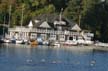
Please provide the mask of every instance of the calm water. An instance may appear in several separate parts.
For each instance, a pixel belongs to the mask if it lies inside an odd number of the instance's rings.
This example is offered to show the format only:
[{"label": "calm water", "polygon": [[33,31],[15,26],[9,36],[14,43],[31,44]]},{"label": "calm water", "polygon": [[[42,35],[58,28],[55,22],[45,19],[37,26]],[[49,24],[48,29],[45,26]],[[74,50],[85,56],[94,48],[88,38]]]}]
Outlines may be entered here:
[{"label": "calm water", "polygon": [[12,44],[8,45],[0,45],[0,71],[108,71],[108,52],[95,51],[91,50],[84,51],[80,50],[75,50],[64,48],[56,48],[44,46],[37,46],[30,48],[32,46],[22,45],[15,45]]}]

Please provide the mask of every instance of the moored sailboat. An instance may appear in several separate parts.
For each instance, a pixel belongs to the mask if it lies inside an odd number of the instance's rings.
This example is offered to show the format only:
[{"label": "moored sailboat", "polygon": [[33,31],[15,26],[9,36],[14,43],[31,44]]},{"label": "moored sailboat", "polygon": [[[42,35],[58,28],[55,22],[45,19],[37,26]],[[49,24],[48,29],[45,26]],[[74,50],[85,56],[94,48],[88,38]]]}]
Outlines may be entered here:
[{"label": "moored sailboat", "polygon": [[26,41],[23,40],[22,30],[23,18],[23,10],[24,10],[22,5],[22,9],[21,18],[21,31],[19,33],[19,38],[15,40],[15,43],[18,44],[22,44],[26,42]]}]

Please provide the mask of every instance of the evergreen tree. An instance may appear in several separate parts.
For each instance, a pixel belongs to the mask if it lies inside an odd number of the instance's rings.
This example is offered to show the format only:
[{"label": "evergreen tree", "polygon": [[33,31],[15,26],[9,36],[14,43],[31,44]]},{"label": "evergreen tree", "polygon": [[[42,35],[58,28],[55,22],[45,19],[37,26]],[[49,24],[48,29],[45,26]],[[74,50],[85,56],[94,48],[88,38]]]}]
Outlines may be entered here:
[{"label": "evergreen tree", "polygon": [[92,9],[92,7],[94,3],[94,1],[90,0],[70,0],[68,4],[68,7],[65,9],[64,14],[66,16],[69,18],[73,19],[76,23],[82,26],[81,23],[87,12],[91,7]]},{"label": "evergreen tree", "polygon": [[108,6],[107,2],[96,1],[96,0],[94,2],[94,6],[93,4],[92,8],[90,8],[85,17],[83,21],[83,27],[85,27],[87,29],[91,30],[95,35],[95,37],[93,38],[98,39],[103,42],[108,42],[108,29],[107,31],[108,25],[108,19],[107,21],[108,15]]},{"label": "evergreen tree", "polygon": [[49,0],[55,7],[56,8],[56,12],[60,12],[62,8],[65,9],[67,7],[68,3],[70,0]]},{"label": "evergreen tree", "polygon": [[3,23],[3,18],[1,16],[4,12],[7,16],[7,17],[6,21],[9,22],[9,10],[10,4],[12,6],[11,9],[11,18],[10,16],[11,20],[11,27],[14,26],[22,24],[21,23],[21,18],[22,14],[21,16],[22,10],[22,5],[24,5],[23,9],[24,7],[23,14],[24,12],[23,19],[23,25],[27,25],[29,22],[31,18],[32,20],[32,17],[38,16],[38,15],[46,13],[54,13],[55,12],[55,8],[53,4],[49,3],[49,1],[47,0],[1,0],[0,9],[1,7],[0,12],[0,23]]}]

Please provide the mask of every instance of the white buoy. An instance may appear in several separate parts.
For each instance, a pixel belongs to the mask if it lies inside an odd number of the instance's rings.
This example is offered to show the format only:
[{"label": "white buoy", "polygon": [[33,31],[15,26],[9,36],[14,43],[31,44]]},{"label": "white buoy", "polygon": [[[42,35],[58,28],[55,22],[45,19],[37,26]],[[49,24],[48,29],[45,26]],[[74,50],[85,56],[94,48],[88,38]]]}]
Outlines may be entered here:
[{"label": "white buoy", "polygon": [[41,62],[45,62],[45,59],[42,59]]},{"label": "white buoy", "polygon": [[32,62],[32,60],[31,59],[27,59],[26,62]]},{"label": "white buoy", "polygon": [[96,63],[95,59],[94,61],[93,59],[90,64],[92,66],[94,66]]},{"label": "white buoy", "polygon": [[56,61],[52,61],[52,63],[55,63],[53,64],[58,63]]},{"label": "white buoy", "polygon": [[92,60],[91,63],[94,64],[97,62],[94,60]]}]

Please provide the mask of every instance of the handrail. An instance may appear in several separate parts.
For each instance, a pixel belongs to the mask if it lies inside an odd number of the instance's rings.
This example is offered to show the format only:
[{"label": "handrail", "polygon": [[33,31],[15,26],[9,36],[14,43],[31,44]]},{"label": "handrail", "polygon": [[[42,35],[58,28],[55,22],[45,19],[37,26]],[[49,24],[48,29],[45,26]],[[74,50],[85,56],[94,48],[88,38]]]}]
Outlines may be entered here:
[{"label": "handrail", "polygon": [[[79,35],[79,32],[66,31],[58,30],[51,30],[45,29],[47,30],[43,29],[34,29],[33,27],[33,29],[21,28],[25,31],[23,32],[33,32],[45,34],[51,34],[64,35]],[[14,31],[19,32],[22,30],[19,28],[9,28],[9,31],[13,31],[12,32]]]}]

